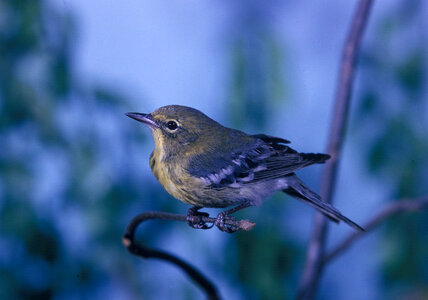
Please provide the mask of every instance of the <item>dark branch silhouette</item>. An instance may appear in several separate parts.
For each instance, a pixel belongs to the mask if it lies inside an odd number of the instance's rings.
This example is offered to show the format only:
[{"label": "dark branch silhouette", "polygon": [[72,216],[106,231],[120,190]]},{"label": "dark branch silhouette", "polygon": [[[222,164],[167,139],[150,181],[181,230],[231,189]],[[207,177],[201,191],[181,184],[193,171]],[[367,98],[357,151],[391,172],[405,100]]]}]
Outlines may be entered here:
[{"label": "dark branch silhouette", "polygon": [[[320,194],[323,200],[331,203],[335,184],[340,155],[344,138],[350,103],[350,98],[352,91],[356,60],[363,32],[368,19],[373,0],[360,0],[355,14],[353,18],[346,42],[343,51],[334,109],[327,152],[332,157],[326,164],[323,171]],[[315,296],[320,276],[323,268],[322,259],[324,252],[327,229],[327,219],[317,212],[313,235],[308,247],[305,267],[300,281],[297,298],[300,299],[313,299]]]},{"label": "dark branch silhouette", "polygon": [[[220,299],[217,289],[212,282],[208,279],[198,270],[193,266],[188,263],[169,253],[159,250],[151,248],[138,244],[135,240],[135,233],[138,226],[142,223],[146,221],[155,219],[168,220],[187,222],[187,216],[183,215],[161,212],[152,211],[144,213],[138,215],[131,220],[126,229],[122,240],[124,245],[130,253],[145,258],[157,258],[171,263],[182,269],[192,280],[194,282],[202,288],[209,300]],[[246,220],[235,221],[231,220],[225,220],[226,225],[230,225],[245,231],[251,230],[256,224]],[[217,219],[202,215],[201,220],[206,223],[214,223]]]},{"label": "dark branch silhouette", "polygon": [[396,215],[407,212],[412,212],[424,210],[428,210],[428,196],[419,198],[410,200],[411,199],[400,200],[390,204],[369,221],[365,226],[366,232],[354,232],[351,234],[324,256],[322,263],[325,265],[330,262],[340,254],[346,250],[357,240],[361,237],[367,232],[372,230],[388,219]]}]

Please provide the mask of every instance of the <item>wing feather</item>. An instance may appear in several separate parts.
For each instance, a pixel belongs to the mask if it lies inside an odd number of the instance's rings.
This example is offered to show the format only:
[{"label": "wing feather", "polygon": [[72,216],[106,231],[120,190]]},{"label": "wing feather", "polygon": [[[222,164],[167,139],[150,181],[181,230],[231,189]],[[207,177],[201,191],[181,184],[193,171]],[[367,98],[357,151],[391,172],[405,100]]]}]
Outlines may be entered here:
[{"label": "wing feather", "polygon": [[315,163],[322,163],[330,157],[324,154],[304,153],[299,153],[288,146],[282,144],[289,141],[283,139],[262,135],[255,135],[253,143],[245,145],[246,147],[239,148],[225,155],[219,152],[215,153],[210,153],[210,159],[205,161],[208,167],[202,168],[198,164],[198,157],[193,158],[189,165],[188,171],[190,175],[199,177],[206,182],[208,188],[214,188],[218,189],[229,188],[238,188],[248,184],[253,184],[282,177],[302,168]]}]

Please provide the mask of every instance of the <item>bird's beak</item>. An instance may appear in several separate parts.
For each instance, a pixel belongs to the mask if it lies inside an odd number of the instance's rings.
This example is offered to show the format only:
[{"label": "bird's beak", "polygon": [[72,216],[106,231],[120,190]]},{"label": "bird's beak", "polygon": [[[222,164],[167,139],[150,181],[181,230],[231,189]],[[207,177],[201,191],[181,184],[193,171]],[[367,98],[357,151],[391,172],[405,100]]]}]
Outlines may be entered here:
[{"label": "bird's beak", "polygon": [[132,112],[130,113],[126,113],[126,117],[127,116],[131,118],[147,125],[150,127],[154,127],[159,128],[159,125],[155,122],[150,114],[138,113]]}]

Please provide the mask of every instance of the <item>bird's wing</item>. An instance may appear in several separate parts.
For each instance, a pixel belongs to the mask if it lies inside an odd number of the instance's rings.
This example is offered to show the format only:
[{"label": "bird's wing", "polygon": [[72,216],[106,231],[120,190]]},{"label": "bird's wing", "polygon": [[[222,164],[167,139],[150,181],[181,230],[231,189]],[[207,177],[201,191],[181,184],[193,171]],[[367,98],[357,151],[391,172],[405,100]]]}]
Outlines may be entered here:
[{"label": "bird's wing", "polygon": [[205,181],[207,185],[212,188],[238,188],[245,184],[251,184],[282,177],[295,171],[311,164],[323,162],[330,157],[324,154],[300,153],[287,146],[283,145],[287,140],[261,135],[256,135],[253,143],[244,147],[240,147],[225,154],[221,151],[207,155],[197,155],[191,159],[187,169],[190,175],[198,177]]},{"label": "bird's wing", "polygon": [[282,138],[276,137],[271,136],[263,134],[255,134],[257,135],[252,135],[252,137],[260,139],[269,144],[286,144],[291,142],[287,140]]}]

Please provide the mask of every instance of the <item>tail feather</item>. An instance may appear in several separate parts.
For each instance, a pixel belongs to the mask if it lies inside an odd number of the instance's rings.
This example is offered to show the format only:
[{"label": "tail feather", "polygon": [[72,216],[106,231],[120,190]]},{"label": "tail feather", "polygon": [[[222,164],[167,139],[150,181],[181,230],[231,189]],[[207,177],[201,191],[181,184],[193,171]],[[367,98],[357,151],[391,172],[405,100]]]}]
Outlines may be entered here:
[{"label": "tail feather", "polygon": [[325,163],[326,160],[330,159],[330,155],[326,154],[318,153],[299,153],[302,158],[311,162],[311,164],[316,163],[320,164]]},{"label": "tail feather", "polygon": [[288,188],[287,188],[282,191],[314,207],[321,212],[331,220],[337,223],[343,221],[352,227],[356,229],[361,231],[365,231],[362,227],[357,224],[343,215],[335,208],[327,202],[321,200],[320,196],[307,187],[297,176],[293,175],[287,177]]}]

